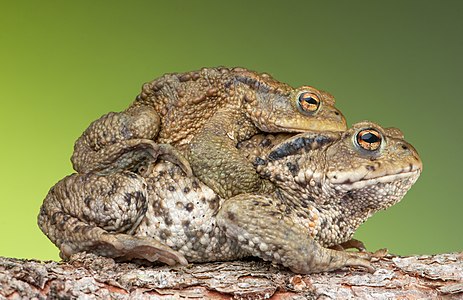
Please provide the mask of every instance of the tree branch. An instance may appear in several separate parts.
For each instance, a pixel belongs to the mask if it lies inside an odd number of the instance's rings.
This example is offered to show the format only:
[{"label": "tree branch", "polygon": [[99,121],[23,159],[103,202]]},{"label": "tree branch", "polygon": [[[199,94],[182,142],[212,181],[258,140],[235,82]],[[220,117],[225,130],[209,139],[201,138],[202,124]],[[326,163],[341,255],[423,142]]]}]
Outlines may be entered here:
[{"label": "tree branch", "polygon": [[305,275],[297,275],[283,268],[260,261],[239,261],[220,263],[193,264],[186,267],[171,267],[165,266],[153,267],[130,263],[117,263],[111,259],[88,254],[80,254],[73,256],[69,262],[26,260],[0,257],[0,298],[61,298],[72,299],[80,297],[115,298],[119,299],[138,298],[192,298],[227,299],[231,298],[256,299],[270,298],[275,299],[372,299],[413,299],[430,298],[463,299],[463,253],[458,253],[405,257],[400,257],[389,255],[374,263],[377,270],[373,275],[357,269],[346,269],[328,273]]}]

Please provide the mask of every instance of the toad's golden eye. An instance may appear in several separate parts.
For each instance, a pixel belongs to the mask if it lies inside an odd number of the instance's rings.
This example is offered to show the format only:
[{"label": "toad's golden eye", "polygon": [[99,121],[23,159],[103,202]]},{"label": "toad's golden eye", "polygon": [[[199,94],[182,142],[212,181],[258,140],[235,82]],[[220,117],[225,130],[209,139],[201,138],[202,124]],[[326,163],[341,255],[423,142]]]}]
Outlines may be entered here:
[{"label": "toad's golden eye", "polygon": [[377,130],[373,129],[366,129],[359,131],[356,138],[357,140],[358,145],[362,148],[366,150],[373,151],[377,150],[380,147],[382,139],[381,135]]},{"label": "toad's golden eye", "polygon": [[313,93],[309,92],[302,92],[298,97],[298,105],[300,109],[304,112],[312,113],[318,110],[320,103],[318,96]]}]

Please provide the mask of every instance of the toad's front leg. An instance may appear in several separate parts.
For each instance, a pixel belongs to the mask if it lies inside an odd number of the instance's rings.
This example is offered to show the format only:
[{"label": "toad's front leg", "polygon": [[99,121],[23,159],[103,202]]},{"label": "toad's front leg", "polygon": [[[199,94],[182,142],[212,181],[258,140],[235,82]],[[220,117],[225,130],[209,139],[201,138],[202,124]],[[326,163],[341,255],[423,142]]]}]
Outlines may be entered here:
[{"label": "toad's front leg", "polygon": [[234,125],[240,117],[236,115],[236,112],[226,111],[222,111],[217,113],[209,120],[207,125],[199,131],[190,144],[190,154],[188,158],[194,173],[198,178],[223,198],[229,198],[242,193],[264,192],[272,189],[273,187],[260,177],[256,172],[255,168],[252,164],[246,157],[245,153],[238,150],[236,146],[239,139],[239,134],[249,136],[257,132],[257,128],[243,120],[242,125],[237,127]]},{"label": "toad's front leg", "polygon": [[122,112],[112,112],[105,115],[91,124],[76,142],[74,148],[74,152],[71,159],[75,170],[80,173],[98,172],[100,174],[107,174],[122,170],[135,170],[149,166],[151,162],[155,161],[159,157],[179,165],[189,176],[192,172],[188,161],[173,146],[166,144],[158,144],[153,141],[156,137],[159,131],[160,125],[160,119],[156,111],[151,106],[134,106]]},{"label": "toad's front leg", "polygon": [[38,219],[38,226],[60,250],[60,257],[69,258],[72,254],[85,251],[105,256],[127,260],[134,258],[145,259],[149,261],[159,261],[169,264],[181,263],[187,264],[186,259],[179,253],[167,246],[151,238],[135,237],[131,235],[142,220],[147,209],[147,190],[145,181],[139,176],[130,172],[123,172],[103,176],[92,174],[74,174],[65,178],[52,187],[42,205]]},{"label": "toad's front leg", "polygon": [[226,233],[229,238],[234,240],[246,251],[265,260],[284,265],[297,273],[311,273],[328,271],[337,269],[347,266],[362,266],[371,272],[375,270],[368,260],[361,254],[334,250],[322,247],[314,240],[310,236],[306,229],[300,225],[293,222],[289,216],[275,205],[275,201],[268,197],[258,195],[242,194],[227,200],[221,208],[217,216],[218,224]]}]

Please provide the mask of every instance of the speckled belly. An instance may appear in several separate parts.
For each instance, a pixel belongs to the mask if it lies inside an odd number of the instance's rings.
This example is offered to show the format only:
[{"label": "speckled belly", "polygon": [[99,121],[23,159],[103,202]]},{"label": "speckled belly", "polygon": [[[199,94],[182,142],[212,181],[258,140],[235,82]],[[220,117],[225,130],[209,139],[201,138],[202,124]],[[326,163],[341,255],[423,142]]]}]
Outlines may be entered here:
[{"label": "speckled belly", "polygon": [[149,236],[180,252],[191,262],[201,262],[237,259],[249,255],[238,247],[237,243],[227,238],[223,230],[216,225],[216,214],[223,201],[220,197],[196,178],[188,178],[178,167],[166,162],[159,162],[155,167],[151,176],[147,179],[149,198],[149,207],[143,220],[134,234],[138,236]]}]

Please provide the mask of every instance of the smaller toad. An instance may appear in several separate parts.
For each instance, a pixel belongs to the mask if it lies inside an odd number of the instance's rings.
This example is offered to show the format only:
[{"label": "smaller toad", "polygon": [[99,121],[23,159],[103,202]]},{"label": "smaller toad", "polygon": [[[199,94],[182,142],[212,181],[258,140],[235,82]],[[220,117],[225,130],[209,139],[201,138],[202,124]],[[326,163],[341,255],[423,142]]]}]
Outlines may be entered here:
[{"label": "smaller toad", "polygon": [[97,172],[101,174],[107,174],[115,170],[146,170],[158,156],[181,166],[187,174],[191,174],[190,164],[195,176],[221,196],[227,198],[243,192],[256,192],[265,190],[266,186],[259,176],[252,165],[235,147],[238,143],[261,131],[266,132],[342,131],[346,129],[345,119],[339,110],[334,107],[334,100],[331,95],[309,86],[294,88],[273,78],[265,73],[260,74],[243,68],[228,68],[220,67],[176,74],[167,74],[143,86],[142,91],[127,110],[117,113],[111,112],[94,121],[76,142],[72,159],[74,169],[80,173]]}]

